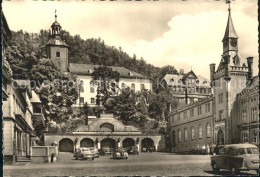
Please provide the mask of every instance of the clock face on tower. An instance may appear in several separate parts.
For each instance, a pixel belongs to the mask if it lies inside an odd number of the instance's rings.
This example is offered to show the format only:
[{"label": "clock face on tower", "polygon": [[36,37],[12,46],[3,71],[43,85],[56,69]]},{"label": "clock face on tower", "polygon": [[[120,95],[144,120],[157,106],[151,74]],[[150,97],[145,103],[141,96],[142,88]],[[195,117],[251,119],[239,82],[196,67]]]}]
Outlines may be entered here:
[{"label": "clock face on tower", "polygon": [[60,44],[60,40],[55,40],[55,44]]},{"label": "clock face on tower", "polygon": [[230,44],[232,47],[236,47],[237,45],[237,39],[231,39]]}]

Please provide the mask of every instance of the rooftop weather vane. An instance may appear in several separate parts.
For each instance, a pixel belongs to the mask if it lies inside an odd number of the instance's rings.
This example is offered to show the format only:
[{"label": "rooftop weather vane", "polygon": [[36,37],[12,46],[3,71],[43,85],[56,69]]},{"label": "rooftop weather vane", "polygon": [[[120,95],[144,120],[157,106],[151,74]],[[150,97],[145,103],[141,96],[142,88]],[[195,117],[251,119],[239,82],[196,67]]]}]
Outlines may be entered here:
[{"label": "rooftop weather vane", "polygon": [[226,3],[230,4],[229,5],[229,10],[228,8],[229,12],[231,10],[230,6],[231,0],[226,0]]},{"label": "rooftop weather vane", "polygon": [[57,23],[57,15],[56,14],[57,10],[55,8],[55,20]]}]

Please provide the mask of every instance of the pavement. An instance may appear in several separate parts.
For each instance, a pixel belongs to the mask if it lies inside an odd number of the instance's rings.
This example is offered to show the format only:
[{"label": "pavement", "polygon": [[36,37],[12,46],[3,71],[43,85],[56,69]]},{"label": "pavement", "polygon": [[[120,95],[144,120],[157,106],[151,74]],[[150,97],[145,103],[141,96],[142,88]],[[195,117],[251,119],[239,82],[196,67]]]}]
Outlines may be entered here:
[{"label": "pavement", "polygon": [[[91,160],[75,160],[72,153],[60,153],[55,163],[27,163],[24,165],[7,165],[3,166],[3,172],[4,176],[137,176],[195,176],[227,176],[232,174],[228,171],[221,170],[221,171],[217,173],[213,172],[210,165],[210,155],[184,155],[169,153],[153,152],[155,153],[141,153],[138,155],[130,155],[127,160],[123,159],[113,159],[112,156],[101,156],[93,161]],[[242,172],[240,175],[257,175],[255,171]]]}]

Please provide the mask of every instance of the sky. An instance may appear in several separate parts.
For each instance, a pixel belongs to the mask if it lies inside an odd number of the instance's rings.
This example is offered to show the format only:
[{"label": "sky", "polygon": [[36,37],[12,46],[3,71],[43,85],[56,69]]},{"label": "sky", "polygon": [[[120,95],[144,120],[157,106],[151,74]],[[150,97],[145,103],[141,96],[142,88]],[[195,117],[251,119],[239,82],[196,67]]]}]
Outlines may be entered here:
[{"label": "sky", "polygon": [[[227,22],[228,14],[228,4],[223,0],[188,0],[184,1],[180,0],[162,0],[154,2],[144,0],[140,2],[117,0],[116,2],[102,1],[87,1],[73,0],[48,1],[15,0],[11,1],[3,1],[2,8],[8,23],[11,30],[16,31],[21,29],[28,32],[38,32],[42,29],[49,30],[51,25],[54,21],[55,9],[57,10],[57,20],[61,25],[64,30],[68,31],[73,35],[79,34],[84,39],[99,37],[104,40],[106,44],[118,48],[120,47],[132,57],[134,53],[139,58],[143,57],[146,62],[158,66],[173,65],[177,70],[184,69],[186,73],[192,69],[196,74],[209,78],[209,64],[214,63],[218,66],[223,52],[222,43]],[[258,75],[258,31],[257,0],[237,0],[231,2],[231,11],[233,22],[236,32],[239,37],[238,42],[239,52],[243,59],[249,56],[254,57],[254,75]]]}]

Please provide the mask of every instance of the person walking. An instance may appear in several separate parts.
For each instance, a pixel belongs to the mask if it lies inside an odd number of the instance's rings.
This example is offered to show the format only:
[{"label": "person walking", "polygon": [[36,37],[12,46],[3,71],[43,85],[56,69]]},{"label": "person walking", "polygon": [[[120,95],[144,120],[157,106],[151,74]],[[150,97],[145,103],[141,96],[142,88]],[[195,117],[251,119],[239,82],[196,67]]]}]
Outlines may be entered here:
[{"label": "person walking", "polygon": [[208,155],[210,155],[210,146],[207,144],[206,148],[207,154]]},{"label": "person walking", "polygon": [[203,145],[202,146],[202,154],[205,155],[206,148],[205,144]]}]

